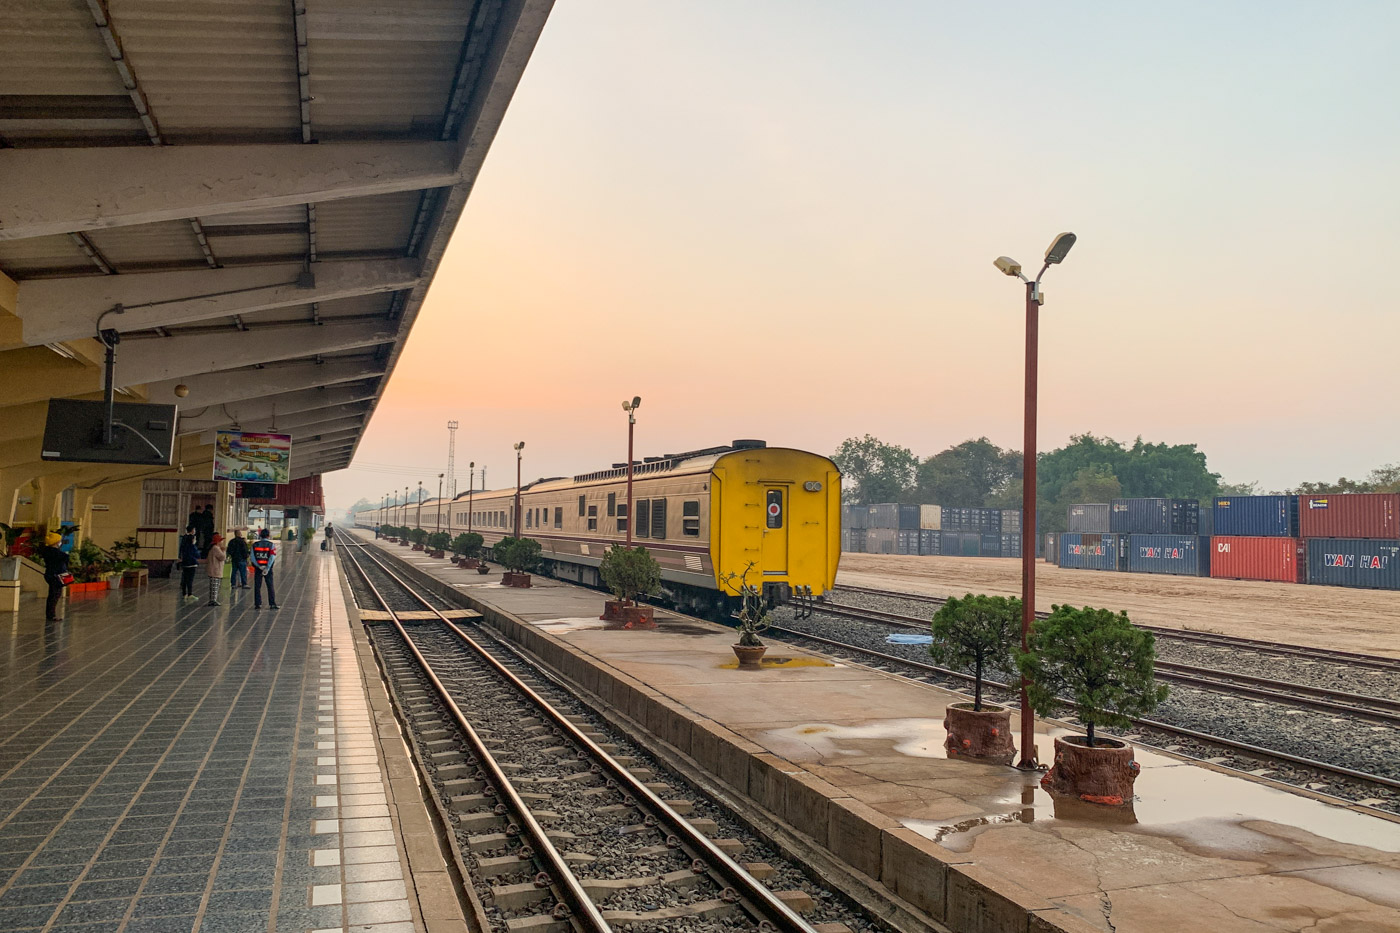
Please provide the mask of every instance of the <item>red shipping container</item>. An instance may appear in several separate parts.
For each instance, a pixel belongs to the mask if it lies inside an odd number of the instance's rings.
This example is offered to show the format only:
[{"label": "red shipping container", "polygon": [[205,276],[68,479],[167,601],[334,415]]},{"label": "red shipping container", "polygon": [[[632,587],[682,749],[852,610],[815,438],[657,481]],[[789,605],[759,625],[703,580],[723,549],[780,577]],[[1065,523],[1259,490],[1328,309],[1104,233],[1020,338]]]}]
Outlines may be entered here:
[{"label": "red shipping container", "polygon": [[1217,578],[1270,581],[1294,583],[1305,582],[1305,563],[1302,540],[1292,538],[1217,536],[1211,539],[1210,577]]},{"label": "red shipping container", "polygon": [[1400,539],[1400,493],[1372,493],[1368,494],[1305,495],[1299,496],[1299,533],[1301,537],[1365,538]]}]

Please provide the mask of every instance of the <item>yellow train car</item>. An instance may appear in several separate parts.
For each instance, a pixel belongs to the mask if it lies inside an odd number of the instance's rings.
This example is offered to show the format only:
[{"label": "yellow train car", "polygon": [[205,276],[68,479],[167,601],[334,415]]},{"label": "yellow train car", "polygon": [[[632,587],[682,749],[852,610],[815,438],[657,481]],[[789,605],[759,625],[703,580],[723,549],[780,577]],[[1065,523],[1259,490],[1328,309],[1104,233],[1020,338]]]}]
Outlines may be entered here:
[{"label": "yellow train car", "polygon": [[[626,465],[574,476],[538,480],[519,489],[519,533],[541,543],[546,573],[586,585],[601,586],[597,568],[607,548],[625,542],[628,523],[634,520],[633,545],[645,546],[662,567],[663,597],[673,604],[695,612],[729,612],[738,590],[729,575],[744,575],[773,604],[822,596],[832,591],[840,557],[841,474],[831,459],[802,450],[768,447],[763,441],[736,441],[731,445],[647,459],[633,465],[633,516],[627,513]],[[455,535],[469,530],[483,535],[487,547],[516,532],[517,489],[511,488],[462,494],[450,502],[430,500],[418,505],[357,514],[357,525],[414,525]]]}]

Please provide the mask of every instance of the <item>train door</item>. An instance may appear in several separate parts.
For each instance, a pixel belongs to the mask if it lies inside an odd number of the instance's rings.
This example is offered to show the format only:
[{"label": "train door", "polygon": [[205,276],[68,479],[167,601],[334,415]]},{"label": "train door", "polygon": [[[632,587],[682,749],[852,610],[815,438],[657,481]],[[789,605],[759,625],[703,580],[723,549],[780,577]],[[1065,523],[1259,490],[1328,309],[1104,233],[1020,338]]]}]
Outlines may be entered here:
[{"label": "train door", "polygon": [[762,559],[761,568],[764,575],[786,575],[788,571],[788,544],[787,487],[767,485],[764,487],[765,499],[765,523],[762,542]]}]

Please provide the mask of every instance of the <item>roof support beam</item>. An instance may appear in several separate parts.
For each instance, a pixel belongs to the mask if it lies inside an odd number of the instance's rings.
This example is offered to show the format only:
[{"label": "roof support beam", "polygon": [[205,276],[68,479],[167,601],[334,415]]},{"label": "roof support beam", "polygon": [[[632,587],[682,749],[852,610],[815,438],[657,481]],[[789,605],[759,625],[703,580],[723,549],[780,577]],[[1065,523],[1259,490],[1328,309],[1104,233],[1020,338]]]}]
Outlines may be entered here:
[{"label": "roof support beam", "polygon": [[449,142],[345,142],[314,145],[275,144],[151,147],[112,147],[0,150],[0,176],[7,180],[0,192],[0,241],[226,213],[453,185],[460,181],[456,144]]},{"label": "roof support beam", "polygon": [[[211,373],[153,383],[147,386],[149,401],[167,404],[178,403],[183,411],[259,396],[268,396],[319,387],[331,387],[369,379],[383,374],[385,370],[383,363],[367,358],[348,360],[331,360],[320,364],[308,361],[273,363],[261,370],[227,369]],[[188,391],[185,397],[177,397],[173,391],[178,384],[184,384]],[[354,391],[373,390],[374,385],[368,383],[354,387]]]},{"label": "roof support beam", "polygon": [[314,272],[314,286],[298,287],[298,277],[305,267],[299,263],[103,276],[27,280],[19,285],[18,303],[27,344],[38,345],[96,335],[101,315],[120,304],[124,311],[104,318],[103,326],[125,332],[163,327],[284,307],[411,288],[421,280],[421,267],[415,259],[317,263]]},{"label": "roof support beam", "polygon": [[352,429],[358,431],[364,428],[364,412],[337,418],[326,409],[319,412],[302,413],[303,417],[297,421],[279,416],[275,423],[246,424],[241,422],[236,429],[227,425],[200,433],[200,443],[214,443],[219,431],[234,430],[256,433],[271,433],[290,434],[294,439],[300,436],[334,432]]},{"label": "roof support beam", "polygon": [[[332,396],[329,390],[317,396],[317,389],[272,398],[305,398],[285,412],[281,403],[276,404],[275,411],[269,411],[273,406],[271,399],[257,399],[232,411],[233,417],[224,411],[225,406],[202,410],[197,417],[181,418],[180,434],[201,432],[201,443],[213,443],[215,432],[231,429],[257,433],[291,433],[309,426],[349,418],[363,419],[368,413],[367,401],[373,396],[341,389]],[[365,396],[350,402],[339,402],[340,399],[352,395]]]}]

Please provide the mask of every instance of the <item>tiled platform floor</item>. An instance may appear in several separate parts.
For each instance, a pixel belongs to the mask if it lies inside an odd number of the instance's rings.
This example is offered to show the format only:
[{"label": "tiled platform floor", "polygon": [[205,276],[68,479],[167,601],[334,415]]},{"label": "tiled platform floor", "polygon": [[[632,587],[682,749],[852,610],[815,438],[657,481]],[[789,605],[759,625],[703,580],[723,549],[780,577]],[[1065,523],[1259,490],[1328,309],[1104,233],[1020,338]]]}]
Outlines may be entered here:
[{"label": "tiled platform floor", "polygon": [[254,931],[366,930],[375,933],[410,933],[418,927],[404,879],[403,861],[336,563],[318,551],[285,555],[278,571],[281,610],[252,610],[251,591],[224,592],[222,608],[204,607],[205,580],[197,581],[201,599],[180,603],[173,582],[157,581],[147,590],[73,599],[60,623],[44,623],[41,602],[27,602],[18,617],[1,615],[0,668],[0,930],[76,933],[250,933]]}]

